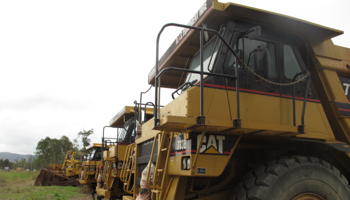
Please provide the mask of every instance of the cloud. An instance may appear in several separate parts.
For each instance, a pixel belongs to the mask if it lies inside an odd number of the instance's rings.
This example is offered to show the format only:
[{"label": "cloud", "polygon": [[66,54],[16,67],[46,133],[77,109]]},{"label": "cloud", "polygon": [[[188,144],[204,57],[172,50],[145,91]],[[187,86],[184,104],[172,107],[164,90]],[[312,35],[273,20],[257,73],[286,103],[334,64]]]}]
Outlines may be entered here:
[{"label": "cloud", "polygon": [[0,151],[4,151],[20,153],[33,153],[38,141],[48,136],[55,138],[59,138],[63,135],[71,134],[75,128],[76,132],[81,129],[76,121],[78,119],[84,120],[84,117],[82,117],[89,108],[88,104],[83,102],[63,100],[47,94],[37,94],[39,95],[34,95],[21,99],[10,101],[1,101],[0,104],[0,133],[3,137],[0,141],[0,145],[5,147],[4,149],[0,148]]},{"label": "cloud", "polygon": [[1,100],[0,101],[0,111],[8,110],[19,111],[28,111],[39,108],[63,109],[72,110],[80,110],[86,108],[86,104],[83,102],[74,101],[69,101],[55,97],[51,95],[43,93],[39,93],[41,94],[35,94],[25,97],[19,99]]}]

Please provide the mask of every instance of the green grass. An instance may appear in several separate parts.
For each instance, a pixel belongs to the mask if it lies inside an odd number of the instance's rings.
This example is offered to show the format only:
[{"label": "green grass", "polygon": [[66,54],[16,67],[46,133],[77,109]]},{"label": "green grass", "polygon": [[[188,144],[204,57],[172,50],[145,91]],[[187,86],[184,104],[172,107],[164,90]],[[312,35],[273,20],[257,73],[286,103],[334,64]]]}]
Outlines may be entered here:
[{"label": "green grass", "polygon": [[[39,172],[33,173],[33,178],[25,178],[29,175],[22,175],[29,172],[21,172],[18,176],[18,172],[6,172],[0,171],[0,189],[1,199],[5,199],[22,200],[22,199],[29,200],[43,200],[48,199],[61,200],[72,199],[83,195],[79,192],[80,188],[73,187],[69,186],[34,186],[34,184],[36,177]],[[15,173],[15,176],[24,177],[20,180],[12,180],[14,179],[11,173]]]},{"label": "green grass", "polygon": [[14,170],[7,171],[1,170],[0,171],[0,177],[6,178],[4,179],[7,181],[13,181],[25,179],[36,179],[37,175],[41,172],[39,171],[31,171],[27,172],[23,171],[24,172],[18,172]]}]

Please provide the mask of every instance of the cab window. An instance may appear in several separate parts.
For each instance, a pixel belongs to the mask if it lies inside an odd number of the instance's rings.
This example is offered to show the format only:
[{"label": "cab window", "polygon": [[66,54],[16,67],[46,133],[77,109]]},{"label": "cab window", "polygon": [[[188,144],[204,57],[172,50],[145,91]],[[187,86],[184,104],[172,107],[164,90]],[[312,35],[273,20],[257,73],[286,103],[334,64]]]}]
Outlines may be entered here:
[{"label": "cab window", "polygon": [[[243,61],[248,67],[260,75],[266,78],[277,77],[276,58],[276,46],[274,43],[260,40],[250,40],[247,38],[242,38],[238,40],[238,45],[235,45],[234,49],[236,53]],[[234,57],[231,53],[228,67],[229,66],[236,67],[234,63]],[[238,67],[242,69],[244,68],[241,63],[238,63]]]},{"label": "cab window", "polygon": [[[204,45],[203,50],[203,70],[204,72],[208,72],[212,71],[217,55],[218,49],[221,43],[218,37],[214,36],[208,43]],[[200,64],[201,66],[200,59],[200,51],[198,51],[194,56],[192,60],[192,62],[189,69],[191,70],[200,71]],[[200,74],[190,73],[187,76],[185,83],[186,82],[191,82],[194,84],[200,80]],[[223,35],[225,30],[225,28],[221,31]],[[204,74],[204,78],[208,77]]]},{"label": "cab window", "polygon": [[[283,66],[284,74],[285,78],[292,80],[297,73],[301,72],[301,68],[295,55],[292,47],[288,45],[284,45],[283,48]],[[298,78],[300,78],[299,76]]]}]

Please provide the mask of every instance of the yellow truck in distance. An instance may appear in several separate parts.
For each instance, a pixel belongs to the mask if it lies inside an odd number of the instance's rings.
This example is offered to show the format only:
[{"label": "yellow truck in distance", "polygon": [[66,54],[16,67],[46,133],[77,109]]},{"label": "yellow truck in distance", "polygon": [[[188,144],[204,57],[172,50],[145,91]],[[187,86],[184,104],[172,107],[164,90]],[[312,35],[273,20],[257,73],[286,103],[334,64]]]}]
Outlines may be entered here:
[{"label": "yellow truck in distance", "polygon": [[[108,198],[120,198],[124,195],[129,194],[128,190],[124,191],[124,185],[122,180],[126,180],[125,176],[126,172],[121,172],[123,166],[123,162],[127,160],[125,156],[127,155],[126,151],[130,152],[131,146],[134,146],[135,137],[137,134],[136,127],[140,126],[138,121],[139,115],[139,108],[137,103],[135,107],[131,106],[126,106],[117,114],[110,120],[109,127],[117,128],[117,138],[107,138],[103,136],[104,139],[103,143],[108,147],[103,152],[103,170],[101,175],[101,179],[102,183],[96,187],[97,199]],[[153,108],[141,108],[141,110],[146,110],[146,112],[142,112],[144,117],[145,116],[149,118],[153,115]]]},{"label": "yellow truck in distance", "polygon": [[88,187],[93,191],[91,192],[95,191],[95,190],[97,183],[97,174],[98,169],[102,163],[101,158],[102,160],[102,144],[100,143],[93,143],[93,144],[86,148],[86,150],[91,152],[90,156],[89,154],[86,161],[82,161],[82,169],[81,173],[79,177],[79,183],[83,185],[88,185]]}]

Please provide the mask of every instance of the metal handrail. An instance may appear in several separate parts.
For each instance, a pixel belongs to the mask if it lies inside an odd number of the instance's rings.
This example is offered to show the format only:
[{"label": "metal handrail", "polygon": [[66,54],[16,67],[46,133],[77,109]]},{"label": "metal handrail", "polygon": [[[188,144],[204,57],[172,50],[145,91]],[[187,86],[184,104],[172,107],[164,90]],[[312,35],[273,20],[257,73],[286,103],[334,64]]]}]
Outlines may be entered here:
[{"label": "metal handrail", "polygon": [[134,146],[135,148],[135,143],[128,145],[125,154],[125,156],[123,164],[121,171],[120,178],[122,182],[128,182],[127,170],[130,169],[132,170],[134,160],[131,157],[131,151],[132,153]]},{"label": "metal handrail", "polygon": [[[146,184],[149,188],[154,189],[155,189],[155,187],[153,184],[152,186],[148,183],[149,179],[150,172],[151,170],[151,166],[153,162],[154,151],[155,149],[155,145],[158,139],[159,134],[161,137],[163,133],[164,132],[159,132],[155,135],[154,140],[154,142],[153,143],[151,152],[150,156],[150,160],[148,164],[149,166],[148,165],[148,170],[146,180]],[[158,147],[160,144],[161,143],[158,143]]]},{"label": "metal handrail", "polygon": [[[304,120],[305,112],[306,108],[306,104],[309,90],[311,82],[311,81],[310,77],[308,81],[307,79],[306,85],[303,104],[302,110],[301,121],[301,125],[298,126],[298,132],[301,133],[305,133],[304,130],[305,125]],[[296,98],[295,83],[293,86],[293,126],[296,126],[296,106],[295,104]],[[303,71],[296,74],[293,78],[293,82],[295,82],[296,78],[301,75],[307,73],[307,71]]]},{"label": "metal handrail", "polygon": [[[204,31],[213,33],[217,35],[224,44],[225,44],[235,57],[237,57],[237,55],[231,47],[225,40],[220,33],[215,30],[199,27],[192,26],[173,23],[169,23],[164,25],[158,34],[156,44],[156,55],[155,78],[155,94],[154,117],[154,126],[159,128],[160,122],[159,115],[158,94],[158,89],[161,90],[159,85],[158,80],[162,74],[166,71],[171,70],[186,72],[196,73],[200,74],[200,116],[197,117],[197,124],[201,125],[205,125],[204,109],[203,86],[203,75],[219,76],[223,77],[232,78],[236,80],[236,84],[237,114],[237,118],[234,122],[235,129],[240,127],[240,113],[239,90],[239,71],[237,66],[235,69],[235,76],[225,75],[224,74],[208,73],[203,71],[203,39]],[[200,71],[188,70],[187,69],[171,68],[163,69],[160,73],[158,68],[159,66],[159,44],[160,36],[164,30],[167,26],[173,26],[186,28],[200,31],[200,62],[201,64]]]},{"label": "metal handrail", "polygon": [[[127,179],[124,185],[124,191],[130,194],[133,194],[133,190],[134,186],[129,190],[129,188],[132,176],[132,171],[135,164],[135,159],[133,159],[129,157],[129,158],[131,161],[131,166],[130,163],[128,168],[130,171],[131,172],[127,174],[130,175],[126,177]],[[134,142],[130,148],[130,152],[132,152],[133,147],[134,149],[135,144]]]},{"label": "metal handrail", "polygon": [[129,161],[128,156],[129,158],[130,146],[133,144],[131,144],[127,146],[124,156],[124,159],[120,175],[120,179],[122,182],[126,182],[125,175],[126,177],[126,167]]},{"label": "metal handrail", "polygon": [[[165,180],[165,174],[167,174],[168,166],[169,156],[170,154],[172,141],[174,137],[172,136],[174,136],[174,132],[171,132],[170,136],[170,140],[167,148],[166,157],[163,172],[161,186],[156,188],[162,191]],[[166,140],[165,140],[161,142],[166,142]],[[160,153],[157,154],[160,155]]]}]

